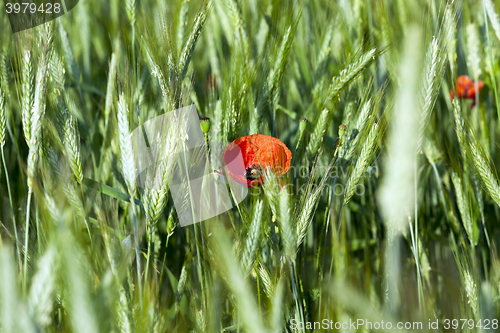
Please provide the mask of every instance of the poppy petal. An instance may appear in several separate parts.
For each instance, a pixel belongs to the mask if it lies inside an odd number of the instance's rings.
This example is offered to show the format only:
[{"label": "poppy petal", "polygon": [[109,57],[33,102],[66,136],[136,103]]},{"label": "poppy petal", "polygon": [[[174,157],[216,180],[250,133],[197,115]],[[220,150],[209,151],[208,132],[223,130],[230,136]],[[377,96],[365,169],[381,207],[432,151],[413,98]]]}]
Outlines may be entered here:
[{"label": "poppy petal", "polygon": [[[271,170],[279,176],[287,172],[290,166],[290,161],[292,157],[290,151],[283,142],[276,138],[265,135],[257,134],[238,138],[225,148],[223,158],[228,172],[234,180],[241,184],[245,184],[250,187],[259,186],[263,183],[263,177],[247,179],[247,175],[253,170],[262,168],[266,170]],[[234,163],[235,157],[241,154],[243,163]]]}]

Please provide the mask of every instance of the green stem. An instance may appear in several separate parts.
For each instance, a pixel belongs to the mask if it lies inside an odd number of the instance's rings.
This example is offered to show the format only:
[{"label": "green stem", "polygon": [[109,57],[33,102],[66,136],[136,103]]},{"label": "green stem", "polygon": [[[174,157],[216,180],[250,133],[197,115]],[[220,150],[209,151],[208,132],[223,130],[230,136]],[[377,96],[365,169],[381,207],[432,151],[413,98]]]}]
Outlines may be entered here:
[{"label": "green stem", "polygon": [[145,272],[145,287],[148,279],[149,271],[150,260],[151,252],[151,247],[152,237],[151,226],[149,225],[146,227],[147,231],[147,242],[148,240],[147,251],[146,261]]},{"label": "green stem", "polygon": [[[87,229],[89,237],[90,243],[92,246],[93,242],[90,227],[87,218],[85,218],[83,219]],[[79,194],[82,201],[83,203],[83,199],[85,198],[85,195],[84,188],[80,186],[79,189],[80,193]],[[38,215],[37,216],[37,231],[38,229]],[[37,209],[37,214],[38,214],[38,210]]]},{"label": "green stem", "polygon": [[[205,295],[204,284],[202,278],[201,261],[199,249],[197,241],[198,239],[197,232],[195,224],[195,220],[194,201],[191,186],[189,179],[188,167],[186,157],[186,153],[183,153],[183,161],[187,179],[186,184],[188,188],[190,200],[191,214],[192,214],[194,234],[195,238],[195,244],[197,256],[197,264],[198,276],[201,287],[202,296],[202,300],[205,300]],[[184,152],[189,152],[184,142]]]},{"label": "green stem", "polygon": [[447,221],[449,221],[448,210],[448,208],[445,200],[444,193],[441,182],[441,179],[438,172],[437,167],[434,162],[430,162],[434,172],[438,186],[440,197],[441,200],[443,204],[444,210],[446,212],[445,217]]},{"label": "green stem", "polygon": [[424,298],[422,284],[421,272],[419,259],[418,242],[418,174],[417,170],[418,166],[418,160],[417,162],[418,155],[415,155],[414,160],[414,218],[415,222],[414,237],[414,245],[413,243],[415,262],[416,260],[417,272],[417,280],[418,292],[419,306],[420,310],[425,314],[424,302]]},{"label": "green stem", "polygon": [[[333,210],[333,204],[334,190],[337,180],[337,176],[329,179],[329,187],[330,191],[328,191],[327,208],[325,211],[324,219],[324,223],[325,227],[324,232],[323,244],[320,243],[320,247],[318,252],[317,261],[317,267],[319,263],[321,245],[326,246],[327,240],[328,231],[330,226],[329,222],[330,220],[331,211]],[[334,160],[338,154],[338,148],[334,154]],[[334,162],[332,167],[336,167],[338,159]],[[326,255],[326,250],[324,250],[324,255]],[[339,228],[340,230],[340,225]]]},{"label": "green stem", "polygon": [[[131,200],[133,220],[134,237],[135,245],[136,261],[138,280],[140,299],[140,303],[142,309],[142,294],[141,273],[140,255],[139,248],[139,241],[137,223],[137,218],[135,208],[135,204],[132,196]],[[145,282],[147,279],[147,269],[148,265],[147,264],[146,269]],[[148,254],[148,262],[149,260],[149,252]]]},{"label": "green stem", "polygon": [[199,281],[201,286],[202,294],[202,298],[203,306],[205,306],[205,299],[206,301],[205,294],[204,285],[202,272],[201,261],[198,243],[198,235],[197,230],[195,222],[193,225],[195,240],[195,244],[197,256],[197,268]]},{"label": "green stem", "polygon": [[24,262],[23,269],[24,267],[23,278],[23,291],[26,292],[27,272],[28,267],[27,264],[28,259],[29,241],[28,243],[29,237],[29,226],[30,206],[32,193],[32,189],[33,188],[29,187],[27,202],[26,213],[25,237],[25,247]]},{"label": "green stem", "polygon": [[295,166],[298,162],[301,156],[299,156],[302,149],[302,140],[304,131],[301,131],[300,134],[295,150],[294,158],[292,160],[292,167],[296,167]]},{"label": "green stem", "polygon": [[[39,211],[38,207],[35,202],[35,213],[37,236],[37,247],[39,255],[41,252],[41,238],[40,240],[41,232],[39,220]],[[87,223],[86,222],[87,228],[87,229],[89,228]]]},{"label": "green stem", "polygon": [[17,225],[15,215],[15,210],[13,204],[10,185],[9,177],[8,172],[5,161],[4,150],[3,144],[1,147],[1,152],[3,165],[5,173],[5,177],[6,179],[8,192],[9,200],[12,212],[13,226],[15,238],[16,249],[19,268],[20,270],[21,268],[21,257],[19,247],[19,240],[17,232]]},{"label": "green stem", "polygon": [[[336,234],[332,234],[332,237],[337,237],[338,239],[338,243],[342,242],[341,241],[341,233],[340,235],[341,229],[342,219],[342,215],[345,205],[342,205],[339,214],[337,230]],[[333,272],[334,262],[334,252],[336,251],[332,251],[331,261],[329,269],[329,277],[331,278]],[[333,230],[333,225],[332,228]]]},{"label": "green stem", "polygon": [[[299,298],[299,295],[297,285],[298,278],[297,277],[297,273],[295,260],[292,260],[292,264],[290,266],[290,271],[292,282],[292,286],[295,304],[298,312],[299,313],[299,317],[301,322],[304,323],[304,316],[303,311],[302,304]],[[305,332],[305,330],[302,331]]]},{"label": "green stem", "polygon": [[296,148],[295,147],[296,153],[297,153],[300,146],[303,135],[303,132],[305,131],[301,131],[300,134],[299,139],[297,143]]}]

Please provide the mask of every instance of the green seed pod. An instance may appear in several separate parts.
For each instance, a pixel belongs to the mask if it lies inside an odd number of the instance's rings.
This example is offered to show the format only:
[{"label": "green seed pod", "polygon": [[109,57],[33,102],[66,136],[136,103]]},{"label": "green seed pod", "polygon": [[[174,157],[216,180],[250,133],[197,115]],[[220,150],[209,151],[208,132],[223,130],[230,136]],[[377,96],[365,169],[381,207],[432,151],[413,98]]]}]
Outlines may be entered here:
[{"label": "green seed pod", "polygon": [[339,127],[339,129],[338,134],[340,138],[342,138],[344,134],[347,129],[346,125],[342,124]]},{"label": "green seed pod", "polygon": [[308,122],[309,121],[305,118],[302,118],[298,121],[300,121],[299,126],[300,132],[303,132],[307,126]]},{"label": "green seed pod", "polygon": [[201,127],[202,130],[205,134],[209,132],[210,128],[210,118],[206,117],[204,117],[200,119],[200,123]]}]

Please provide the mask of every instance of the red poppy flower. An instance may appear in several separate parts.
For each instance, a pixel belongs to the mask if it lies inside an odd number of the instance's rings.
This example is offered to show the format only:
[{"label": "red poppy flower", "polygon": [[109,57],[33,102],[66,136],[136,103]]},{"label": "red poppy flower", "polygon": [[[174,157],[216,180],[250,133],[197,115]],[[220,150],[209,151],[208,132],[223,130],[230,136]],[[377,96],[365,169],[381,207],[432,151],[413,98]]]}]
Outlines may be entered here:
[{"label": "red poppy flower", "polygon": [[[456,83],[456,94],[458,98],[472,99],[473,101],[472,108],[475,104],[476,93],[480,92],[484,85],[484,82],[480,80],[477,81],[477,92],[476,89],[476,82],[472,81],[467,75],[462,75],[457,78]],[[454,97],[454,92],[450,90],[450,97],[452,101]]]},{"label": "red poppy flower", "polygon": [[[241,184],[251,187],[259,186],[263,184],[263,175],[266,170],[271,170],[278,176],[287,172],[290,166],[292,156],[290,151],[283,142],[276,138],[266,135],[256,134],[238,138],[226,147],[222,155],[223,160],[227,170],[232,179]],[[241,153],[242,161],[239,157]]]}]

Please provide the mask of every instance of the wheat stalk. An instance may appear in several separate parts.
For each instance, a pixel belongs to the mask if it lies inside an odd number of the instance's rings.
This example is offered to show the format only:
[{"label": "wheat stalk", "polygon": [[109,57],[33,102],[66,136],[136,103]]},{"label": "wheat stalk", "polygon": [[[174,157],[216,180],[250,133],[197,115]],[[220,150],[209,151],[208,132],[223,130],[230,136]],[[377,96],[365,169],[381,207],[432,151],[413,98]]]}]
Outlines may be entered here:
[{"label": "wheat stalk", "polygon": [[[316,184],[310,181],[303,196],[302,197],[304,201],[301,205],[300,212],[296,214],[296,218],[293,220],[296,226],[297,242],[297,250],[302,243],[307,233],[307,231],[311,223],[320,198],[323,190],[325,186],[334,162],[333,158],[319,184]],[[315,169],[313,169],[312,174],[315,174]],[[312,191],[313,187],[316,190]]]},{"label": "wheat stalk", "polygon": [[468,52],[467,55],[467,64],[471,71],[474,79],[477,80],[482,73],[481,69],[480,64],[481,59],[479,53],[479,43],[480,39],[476,29],[475,24],[472,23],[467,26],[466,33],[467,39],[467,48]]},{"label": "wheat stalk", "polygon": [[358,57],[348,65],[348,67],[342,70],[337,77],[334,77],[329,87],[327,101],[333,100],[336,96],[337,97],[341,90],[361,74],[363,70],[372,64],[376,57],[378,52],[376,48],[372,48],[372,49]]},{"label": "wheat stalk", "polygon": [[[248,50],[249,45],[248,38],[245,28],[240,6],[236,0],[225,0],[224,3],[229,17],[233,25],[235,32],[234,34],[238,42],[245,60],[248,58]],[[243,66],[247,66],[246,61]]]},{"label": "wheat stalk", "polygon": [[62,46],[63,54],[68,71],[73,80],[77,83],[80,81],[80,72],[70,45],[66,31],[63,26],[62,21],[58,21],[59,33],[60,38]]},{"label": "wheat stalk", "polygon": [[[105,129],[107,129],[110,114],[113,101],[115,82],[117,67],[117,54],[115,51],[112,55],[109,67],[107,86],[106,91],[104,115],[105,113]],[[106,135],[105,131],[102,135]]]},{"label": "wheat stalk", "polygon": [[[383,183],[379,191],[378,199],[387,229],[386,240],[388,249],[385,253],[385,283],[387,290],[387,301],[389,308],[396,309],[400,301],[398,283],[398,278],[401,269],[400,260],[400,249],[396,237],[408,229],[409,214],[415,207],[414,186],[416,179],[412,170],[416,170],[415,152],[417,147],[418,131],[415,124],[420,122],[419,116],[419,98],[418,94],[421,87],[419,75],[421,65],[420,56],[420,30],[416,27],[406,39],[403,58],[399,65],[399,71],[402,81],[396,99],[395,107],[392,116],[392,121],[390,135],[388,141],[388,146],[390,150],[390,158],[385,162]],[[420,261],[418,255],[418,242],[413,235],[416,234],[417,227],[411,228],[412,249],[417,268],[417,279],[419,294],[419,301],[422,302],[421,288]]]},{"label": "wheat stalk", "polygon": [[467,157],[466,152],[466,140],[467,142],[464,121],[461,114],[459,103],[458,101],[454,100],[452,103],[454,119],[454,123],[461,152],[463,157],[465,158]]},{"label": "wheat stalk", "polygon": [[49,247],[38,261],[38,270],[33,279],[30,289],[28,299],[28,311],[38,324],[43,327],[48,327],[52,321],[52,317],[51,313],[53,309],[54,301],[54,294],[56,286],[58,260],[55,248]]},{"label": "wheat stalk", "polygon": [[320,146],[324,139],[325,134],[330,124],[329,121],[330,117],[329,115],[329,111],[326,109],[322,111],[311,135],[310,140],[306,148],[307,153],[309,158],[313,158],[317,153]]},{"label": "wheat stalk", "polygon": [[[344,69],[339,73],[338,77],[334,77],[328,89],[328,94],[325,103],[334,99],[346,86],[360,75],[364,69],[372,64],[379,52],[376,48],[372,48],[372,49],[356,58]],[[309,157],[315,156],[320,145],[324,138],[324,136],[331,120],[331,116],[327,115],[328,111],[324,110],[320,116],[320,117],[306,149]]]},{"label": "wheat stalk", "polygon": [[189,4],[188,0],[183,0],[182,3],[179,13],[178,19],[177,30],[176,38],[177,52],[180,53],[182,45],[183,45],[186,31],[187,24],[188,4]]},{"label": "wheat stalk", "polygon": [[492,26],[498,39],[500,40],[500,20],[497,13],[491,0],[483,0],[483,5],[488,16],[490,20]]},{"label": "wheat stalk", "polygon": [[167,203],[168,195],[168,188],[169,180],[172,175],[173,168],[175,167],[174,154],[169,154],[166,160],[161,161],[157,170],[158,170],[156,177],[159,182],[153,189],[146,188],[144,191],[144,197],[145,211],[148,222],[151,225],[155,225]]},{"label": "wheat stalk", "polygon": [[264,206],[261,200],[255,206],[250,227],[247,234],[247,238],[245,244],[242,257],[242,267],[245,274],[243,275],[247,276],[250,272],[253,266],[256,256],[258,246],[260,242],[261,228],[263,220],[263,216]]},{"label": "wheat stalk", "polygon": [[[326,29],[325,35],[323,39],[322,45],[317,57],[315,67],[315,75],[319,78],[323,77],[326,72],[327,67],[329,58],[332,50],[331,44],[334,31],[334,27],[335,27],[333,22],[331,22]],[[316,91],[319,87],[321,80],[318,80],[313,88],[313,91]]]},{"label": "wheat stalk", "polygon": [[119,290],[119,302],[117,307],[118,317],[119,326],[121,330],[121,332],[126,333],[133,332],[132,325],[130,321],[130,316],[128,306],[129,308],[129,302],[126,294],[124,289]]},{"label": "wheat stalk", "polygon": [[364,175],[374,155],[377,141],[378,133],[378,125],[375,123],[370,130],[365,142],[364,141],[363,147],[354,167],[354,168],[350,174],[347,182],[343,205],[346,205],[352,197],[354,193],[356,187],[359,183]]},{"label": "wheat stalk", "polygon": [[282,306],[285,296],[285,283],[282,277],[277,283],[272,299],[271,320],[271,328],[272,326],[271,332],[278,333],[283,332],[283,312],[285,311],[285,307]]},{"label": "wheat stalk", "polygon": [[181,71],[181,80],[184,78],[188,70],[189,62],[191,58],[197,41],[200,35],[204,25],[207,18],[206,11],[210,9],[211,4],[207,6],[203,6],[200,11],[196,17],[190,34],[182,50],[179,60],[179,68]]},{"label": "wheat stalk", "polygon": [[[136,169],[135,166],[135,160],[133,155],[131,138],[130,137],[130,130],[128,118],[129,116],[129,110],[126,102],[124,93],[120,93],[117,107],[118,111],[118,131],[121,159],[121,165],[128,192],[131,197],[133,222],[133,227],[135,246],[137,271],[139,290],[142,290],[141,279],[141,266],[139,250],[139,241],[137,221],[134,199],[136,189],[135,174]],[[146,279],[147,277],[147,270],[146,272]]]},{"label": "wheat stalk", "polygon": [[132,153],[132,145],[130,139],[130,131],[128,119],[129,114],[129,110],[125,100],[124,92],[119,96],[118,105],[118,129],[120,148],[122,169],[124,176],[125,181],[127,185],[130,196],[134,196],[136,188],[135,179],[135,162]]},{"label": "wheat stalk", "polygon": [[127,16],[133,28],[134,26],[135,28],[136,18],[136,1],[134,0],[126,0],[126,2],[125,4]]},{"label": "wheat stalk", "polygon": [[17,256],[19,263],[19,267],[21,267],[20,261],[21,257],[18,242],[17,226],[14,205],[13,206],[12,194],[10,184],[9,175],[5,159],[5,155],[4,151],[6,132],[7,123],[6,116],[5,103],[3,91],[0,85],[0,149],[2,157],[2,162],[6,180],[9,200],[9,203],[11,208],[14,233]]},{"label": "wheat stalk", "polygon": [[0,74],[1,72],[0,79],[0,86],[2,86],[7,97],[10,98],[9,83],[8,77],[7,60],[6,54],[2,52],[1,54],[0,52]]},{"label": "wheat stalk", "polygon": [[147,186],[144,192],[144,197],[145,211],[148,223],[155,224],[158,220],[167,202],[169,185],[172,178],[173,171],[177,163],[178,153],[181,148],[180,143],[185,137],[186,125],[181,117],[174,112],[173,117],[165,120],[161,128],[149,140],[156,143],[156,155],[151,157],[154,164],[154,172],[148,174],[146,181]]},{"label": "wheat stalk", "polygon": [[39,64],[36,79],[36,84],[33,108],[31,118],[30,142],[28,160],[28,186],[32,188],[39,156],[38,151],[40,144],[42,123],[45,112],[46,78],[46,66],[43,61]]},{"label": "wheat stalk", "polygon": [[33,101],[34,84],[33,83],[33,69],[30,51],[25,51],[23,56],[22,77],[21,95],[22,97],[22,120],[24,136],[29,148],[31,142],[31,129]]},{"label": "wheat stalk", "polygon": [[270,274],[267,268],[260,262],[258,270],[258,273],[264,285],[264,290],[266,294],[270,299],[273,297],[275,290],[275,286],[272,281],[271,278]]},{"label": "wheat stalk", "polygon": [[179,282],[177,286],[175,301],[175,312],[176,314],[179,310],[179,304],[184,293],[186,284],[187,283],[188,273],[188,266],[191,260],[191,252],[189,252],[186,256],[182,267],[179,279]]},{"label": "wheat stalk", "polygon": [[163,71],[159,64],[153,55],[151,50],[146,49],[150,66],[150,69],[153,76],[157,78],[159,83],[163,99],[167,107],[171,106],[170,98],[171,92],[170,85],[167,80],[167,77],[165,76]]},{"label": "wheat stalk", "polygon": [[491,167],[489,162],[489,158],[484,151],[480,146],[475,137],[471,137],[471,139],[467,148],[467,154],[469,158],[473,165],[476,172],[486,188],[487,191],[495,202],[500,206],[500,187],[498,183],[498,178],[494,174]]},{"label": "wheat stalk", "polygon": [[438,95],[441,81],[444,71],[445,58],[441,46],[441,39],[433,38],[430,44],[425,58],[423,79],[421,93],[421,105],[422,105],[417,146],[417,152],[421,152],[425,132],[431,117],[432,111]]},{"label": "wheat stalk", "polygon": [[65,236],[61,243],[61,248],[62,266],[64,269],[62,275],[65,279],[65,303],[67,303],[68,319],[71,326],[74,331],[91,332],[97,332],[99,327],[96,314],[96,310],[92,305],[92,297],[89,272],[85,269],[89,265],[86,259],[70,231],[60,233]]},{"label": "wheat stalk", "polygon": [[145,209],[147,219],[149,224],[155,224],[158,220],[166,205],[166,203],[168,192],[164,187],[159,189],[146,189],[144,192],[144,196],[143,200],[145,205],[146,211]]},{"label": "wheat stalk", "polygon": [[[274,65],[270,73],[267,84],[267,95],[270,100],[272,107],[275,108],[279,102],[280,90],[283,79],[284,74],[287,67],[288,58],[292,45],[295,35],[297,26],[297,22],[288,27],[283,37],[283,39],[278,51]],[[275,111],[274,109],[271,111]]]},{"label": "wheat stalk", "polygon": [[44,58],[47,64],[50,62],[53,52],[54,52],[53,47],[54,37],[55,23],[54,19],[48,22],[39,26],[39,37],[38,46],[41,51]]},{"label": "wheat stalk", "polygon": [[90,230],[86,217],[85,211],[82,200],[81,199],[75,187],[73,182],[72,182],[67,181],[64,185],[63,183],[63,189],[68,201],[74,209],[75,210],[77,215],[83,220],[85,224],[90,237],[91,237]]},{"label": "wheat stalk", "polygon": [[28,194],[26,220],[25,231],[25,245],[24,264],[23,289],[26,290],[26,284],[28,265],[27,267],[29,243],[29,215],[32,191],[34,183],[35,174],[37,167],[39,156],[39,148],[40,144],[42,123],[45,112],[46,78],[46,65],[43,58],[38,67],[36,79],[36,85],[34,99],[33,110],[31,116],[31,122],[30,139],[28,159]]},{"label": "wheat stalk", "polygon": [[468,300],[468,302],[472,309],[474,314],[475,318],[478,318],[478,300],[476,284],[475,285],[474,279],[470,273],[467,269],[463,273],[463,282],[465,286],[465,289]]},{"label": "wheat stalk", "polygon": [[246,331],[268,332],[264,324],[254,296],[251,292],[251,289],[247,281],[244,277],[230,247],[230,243],[228,238],[223,230],[215,230],[214,234],[211,240],[210,246],[214,251],[224,273],[226,283],[234,297],[236,304],[236,311],[238,311],[238,318],[242,323]]},{"label": "wheat stalk", "polygon": [[319,198],[321,193],[322,187],[312,193],[304,204],[300,214],[297,219],[298,223],[297,224],[296,231],[298,236],[297,239],[297,249],[301,245],[307,233],[308,228],[312,221],[313,215],[318,203]]},{"label": "wheat stalk", "polygon": [[279,207],[278,214],[276,217],[279,228],[280,235],[283,242],[284,248],[285,253],[287,257],[294,261],[296,257],[296,247],[297,249],[296,231],[292,227],[291,206],[291,202],[290,195],[288,192],[287,187],[283,187],[278,194],[271,194],[273,195],[277,195],[279,199]]},{"label": "wheat stalk", "polygon": [[457,197],[457,203],[462,219],[463,225],[468,237],[471,244],[474,244],[473,237],[472,220],[470,207],[468,203],[467,197],[464,191],[464,188],[461,177],[454,171],[451,171],[452,181],[454,186]]},{"label": "wheat stalk", "polygon": [[64,143],[70,164],[71,169],[76,180],[81,185],[83,178],[80,149],[80,137],[78,129],[76,120],[72,116],[68,116],[64,128],[64,138],[63,143]]},{"label": "wheat stalk", "polygon": [[0,285],[0,299],[2,299],[0,310],[1,325],[3,332],[18,332],[35,333],[36,329],[35,325],[29,315],[22,297],[19,293],[18,290],[17,276],[18,272],[14,264],[11,252],[8,248],[2,247],[0,250],[0,267],[3,267],[0,271],[0,278],[2,282]]},{"label": "wheat stalk", "polygon": [[458,101],[454,100],[452,104],[455,121],[455,128],[462,152],[468,159],[474,168],[475,172],[481,180],[486,190],[493,200],[500,206],[500,186],[498,182],[498,179],[493,172],[489,161],[489,157],[483,149],[473,134],[467,135],[467,134],[463,119],[460,113],[460,107]]},{"label": "wheat stalk", "polygon": [[443,26],[446,32],[444,35],[443,41],[446,47],[448,62],[450,66],[451,72],[451,77],[456,77],[456,61],[457,57],[456,50],[456,18],[453,10],[450,5],[445,9],[444,20],[444,24]]},{"label": "wheat stalk", "polygon": [[[482,73],[481,66],[481,58],[479,46],[480,39],[475,24],[472,23],[467,26],[466,33],[466,43],[468,52],[467,53],[467,65],[475,81],[476,89],[478,89],[479,82],[479,78]],[[489,129],[486,123],[486,114],[484,109],[479,107],[479,93],[475,94],[475,99],[473,103],[477,105],[476,110],[479,112],[474,112],[474,118],[475,129],[480,128],[481,130],[482,142],[484,146],[488,146],[489,136]]]},{"label": "wheat stalk", "polygon": [[490,236],[486,227],[485,217],[483,191],[482,193],[481,183],[477,176],[478,175],[472,174],[472,179],[474,192],[476,196],[477,203],[480,215],[480,219],[482,223],[484,232],[485,232],[485,237],[487,242],[488,248],[491,248]]},{"label": "wheat stalk", "polygon": [[341,152],[340,154],[341,158],[347,161],[351,159],[358,145],[360,138],[363,137],[363,133],[365,133],[366,127],[369,122],[371,118],[370,112],[372,104],[371,100],[364,103],[359,115],[353,128],[348,128],[351,134],[345,141],[341,147]]}]

